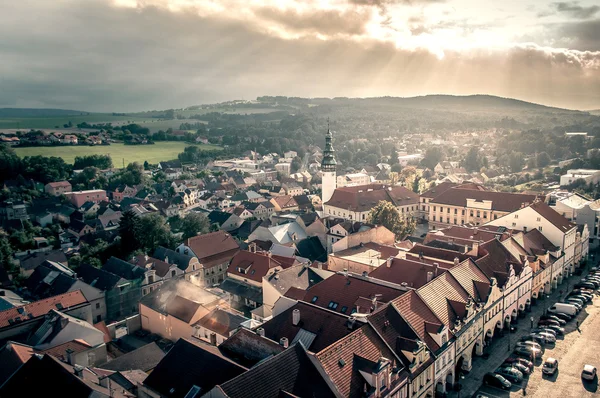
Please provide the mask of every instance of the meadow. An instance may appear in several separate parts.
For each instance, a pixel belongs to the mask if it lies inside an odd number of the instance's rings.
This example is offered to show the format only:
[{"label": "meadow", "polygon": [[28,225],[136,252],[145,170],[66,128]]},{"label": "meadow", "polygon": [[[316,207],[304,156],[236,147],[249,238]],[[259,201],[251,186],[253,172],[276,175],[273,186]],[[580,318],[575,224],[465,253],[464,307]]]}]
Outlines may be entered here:
[{"label": "meadow", "polygon": [[[185,147],[190,146],[187,142],[158,142],[153,145],[136,145],[112,144],[108,146],[64,146],[42,147],[32,147],[14,148],[18,156],[22,157],[39,155],[46,156],[54,156],[63,158],[66,163],[73,164],[76,156],[92,155],[97,154],[106,155],[110,155],[113,161],[114,167],[122,167],[130,163],[135,162],[142,163],[147,160],[150,164],[155,164],[159,162],[176,159],[179,153],[183,152]],[[212,145],[197,145],[203,150],[223,149],[221,147]]]}]

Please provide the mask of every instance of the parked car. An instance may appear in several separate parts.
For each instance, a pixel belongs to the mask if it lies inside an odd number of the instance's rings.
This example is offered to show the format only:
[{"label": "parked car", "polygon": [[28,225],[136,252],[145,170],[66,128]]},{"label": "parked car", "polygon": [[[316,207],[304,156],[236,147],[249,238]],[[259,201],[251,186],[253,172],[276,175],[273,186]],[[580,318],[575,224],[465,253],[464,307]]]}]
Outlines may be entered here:
[{"label": "parked car", "polygon": [[528,347],[542,351],[544,351],[542,346],[538,343],[533,341],[524,341],[520,342],[517,342],[516,346],[518,347],[520,346],[524,346]]},{"label": "parked car", "polygon": [[585,305],[585,304],[582,300],[572,297],[567,297],[567,298],[563,300],[563,302],[572,304],[576,306],[580,311]]},{"label": "parked car", "polygon": [[593,299],[594,295],[594,291],[590,289],[580,288],[576,289],[572,289],[571,293],[575,293],[582,294],[589,296]]},{"label": "parked car", "polygon": [[545,339],[535,333],[532,333],[521,337],[520,342],[534,342],[539,344],[542,346],[546,343]]},{"label": "parked car", "polygon": [[567,296],[567,300],[569,298],[573,298],[581,300],[583,303],[587,303],[591,301],[592,299],[592,297],[588,295],[585,295],[581,293],[571,293]]},{"label": "parked car", "polygon": [[556,334],[556,336],[564,336],[565,332],[564,328],[555,326],[556,325],[548,325],[544,327],[547,329],[549,329],[555,332]]},{"label": "parked car", "polygon": [[550,375],[554,375],[558,369],[558,360],[554,358],[550,357],[544,363],[542,369],[543,374]]},{"label": "parked car", "polygon": [[587,289],[596,290],[596,286],[593,283],[585,281],[581,281],[581,282],[575,284],[574,287],[575,288],[585,288]]},{"label": "parked car", "polygon": [[515,364],[517,363],[521,365],[525,366],[531,370],[532,372],[534,368],[534,364],[530,361],[526,359],[519,357],[508,357],[504,362],[504,363],[511,364]]},{"label": "parked car", "polygon": [[539,332],[541,333],[536,334],[544,339],[546,344],[554,344],[556,341],[556,337],[553,333],[549,332]]},{"label": "parked car", "polygon": [[563,303],[555,303],[549,310],[548,308],[548,312],[552,314],[561,313],[565,313],[571,316],[575,316],[578,312],[577,307],[571,304]]},{"label": "parked car", "polygon": [[548,327],[540,327],[532,329],[532,333],[540,334],[541,333],[549,333],[556,337],[557,333],[557,332],[552,329]]},{"label": "parked car", "polygon": [[581,377],[586,380],[588,380],[592,381],[596,378],[597,374],[597,370],[596,367],[592,366],[593,365],[586,364],[583,369]]},{"label": "parked car", "polygon": [[513,353],[517,356],[531,360],[540,359],[542,356],[542,351],[538,349],[534,348],[530,346],[522,345],[524,346],[519,346],[515,347]]},{"label": "parked car", "polygon": [[512,383],[511,383],[502,376],[498,374],[492,373],[488,373],[484,375],[483,382],[484,384],[498,388],[505,389],[503,390],[508,390],[512,387]]},{"label": "parked car", "polygon": [[510,365],[514,368],[521,372],[524,376],[527,375],[531,374],[532,370],[527,366],[518,362],[514,362],[516,363],[508,364],[506,365]]},{"label": "parked car", "polygon": [[497,368],[495,372],[495,373],[500,375],[512,383],[518,383],[522,382],[523,378],[523,373],[516,369],[516,368],[509,366],[502,366],[498,368]]},{"label": "parked car", "polygon": [[552,325],[559,326],[560,328],[560,324],[558,321],[551,319],[543,319],[538,322],[538,326],[543,326]]},{"label": "parked car", "polygon": [[551,319],[557,321],[561,326],[566,325],[566,320],[562,319],[559,317],[555,315],[549,314],[548,314],[540,316],[541,321],[543,319]]},{"label": "parked car", "polygon": [[572,318],[572,316],[568,314],[564,313],[556,312],[549,314],[552,315],[564,320],[565,321],[570,321]]}]

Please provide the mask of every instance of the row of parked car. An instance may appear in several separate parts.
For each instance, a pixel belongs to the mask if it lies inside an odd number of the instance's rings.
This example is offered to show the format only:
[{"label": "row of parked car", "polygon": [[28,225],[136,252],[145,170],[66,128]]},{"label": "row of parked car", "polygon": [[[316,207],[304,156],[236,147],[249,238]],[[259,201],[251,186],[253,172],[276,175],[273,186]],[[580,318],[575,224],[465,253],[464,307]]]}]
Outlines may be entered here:
[{"label": "row of parked car", "polygon": [[[530,333],[522,337],[517,343],[512,355],[503,364],[492,373],[487,373],[484,377],[484,384],[507,390],[512,388],[512,384],[522,382],[524,378],[533,372],[534,362],[541,359],[546,346],[555,344],[558,337],[565,335],[564,326],[578,314],[593,298],[596,290],[600,288],[600,270],[593,268],[588,275],[575,285],[573,290],[562,300],[548,309],[546,314],[541,316],[536,328],[532,329]],[[548,358],[541,367],[544,375],[554,375],[558,369],[558,360],[554,358]],[[585,365],[581,375],[583,379],[592,380],[596,378],[596,368],[592,365]]]}]

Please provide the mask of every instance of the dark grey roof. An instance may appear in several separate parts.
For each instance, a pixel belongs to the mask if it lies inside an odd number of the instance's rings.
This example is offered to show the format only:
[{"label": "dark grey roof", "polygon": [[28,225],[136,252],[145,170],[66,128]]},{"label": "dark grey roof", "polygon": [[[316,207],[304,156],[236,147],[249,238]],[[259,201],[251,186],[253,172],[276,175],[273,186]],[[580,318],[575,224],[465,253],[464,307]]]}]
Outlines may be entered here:
[{"label": "dark grey roof", "polygon": [[[201,395],[207,392],[216,385],[231,379],[243,373],[246,369],[227,359],[220,356],[216,349],[198,342],[193,342],[183,339],[179,339],[169,352],[144,381],[144,385],[159,393],[162,397],[183,398],[194,385],[199,387]],[[256,384],[261,384],[256,380]]]},{"label": "dark grey roof", "polygon": [[88,264],[82,264],[77,270],[78,277],[88,284],[101,290],[106,291],[111,290],[120,283],[124,279],[119,276],[104,270],[96,268]]},{"label": "dark grey roof", "polygon": [[314,236],[313,237],[309,237],[297,242],[296,243],[297,254],[301,257],[307,258],[312,261],[318,261],[323,262],[327,261],[327,252],[318,237]]},{"label": "dark grey roof", "polygon": [[261,363],[244,373],[220,385],[227,397],[234,398],[256,397],[267,398],[277,398],[282,396],[307,397],[335,397],[336,395],[318,370],[301,343],[296,343],[278,355]]},{"label": "dark grey roof", "polygon": [[255,332],[244,328],[241,328],[237,331],[221,344],[218,347],[221,354],[241,365],[249,368],[255,365],[259,362],[267,358],[278,354],[285,349],[280,344],[259,335]]},{"label": "dark grey roof", "polygon": [[154,341],[133,351],[127,353],[98,367],[104,369],[118,371],[122,371],[139,369],[145,372],[147,372],[155,368],[160,361],[165,357],[165,354]]},{"label": "dark grey roof", "polygon": [[25,284],[31,295],[37,299],[45,298],[65,293],[69,291],[69,290],[77,280],[76,279],[58,271],[52,269],[43,265],[39,265],[35,270],[25,283]]},{"label": "dark grey roof", "polygon": [[103,266],[102,269],[112,273],[130,281],[133,280],[139,279],[144,277],[145,271],[144,269],[138,266],[129,263],[123,260],[119,259],[115,257],[111,257]]},{"label": "dark grey roof", "polygon": [[59,262],[66,264],[68,260],[65,254],[60,250],[50,250],[52,251],[38,252],[33,253],[20,257],[20,267],[26,270],[33,270],[47,260]]},{"label": "dark grey roof", "polygon": [[228,278],[221,283],[220,288],[225,291],[234,295],[239,296],[251,300],[255,302],[262,303],[262,289],[252,286],[248,285],[236,280]]},{"label": "dark grey roof", "polygon": [[188,268],[190,262],[194,257],[180,253],[170,249],[160,246],[155,250],[155,251],[152,257],[164,261],[168,258],[168,263],[172,264],[176,264],[178,268],[184,271]]},{"label": "dark grey roof", "polygon": [[232,215],[231,213],[221,212],[222,211],[213,210],[215,211],[211,211],[208,215],[208,218],[211,224],[216,224],[221,225],[227,221]]}]

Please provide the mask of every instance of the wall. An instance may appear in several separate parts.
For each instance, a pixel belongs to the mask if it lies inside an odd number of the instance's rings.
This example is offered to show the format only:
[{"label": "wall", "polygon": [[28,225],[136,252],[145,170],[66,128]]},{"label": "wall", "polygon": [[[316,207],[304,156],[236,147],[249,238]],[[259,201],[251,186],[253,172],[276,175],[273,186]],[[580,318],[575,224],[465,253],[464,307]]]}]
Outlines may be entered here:
[{"label": "wall", "polygon": [[77,280],[72,286],[69,291],[81,290],[83,294],[90,303],[91,307],[92,315],[92,323],[97,323],[101,321],[106,320],[106,308],[105,293],[99,289],[89,285],[81,280]]},{"label": "wall", "polygon": [[109,332],[111,339],[116,339],[116,329],[125,326],[127,329],[127,333],[130,334],[136,331],[141,329],[141,317],[139,313],[135,315],[127,318],[107,325],[107,328]]}]

